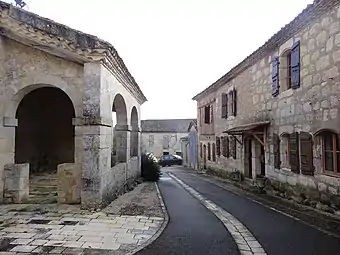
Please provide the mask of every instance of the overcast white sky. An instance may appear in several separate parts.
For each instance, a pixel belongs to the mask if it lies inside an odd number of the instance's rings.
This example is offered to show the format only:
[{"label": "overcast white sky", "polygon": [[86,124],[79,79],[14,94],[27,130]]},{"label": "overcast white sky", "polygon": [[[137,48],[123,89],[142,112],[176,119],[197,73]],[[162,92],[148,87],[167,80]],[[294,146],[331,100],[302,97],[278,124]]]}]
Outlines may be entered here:
[{"label": "overcast white sky", "polygon": [[[191,98],[210,85],[260,46],[283,26],[294,18],[308,4],[314,0],[287,0],[283,1],[271,0],[128,0],[98,0],[94,1],[80,0],[23,0],[28,4],[29,10],[33,12],[87,33],[93,34],[113,44],[148,99],[142,107],[141,119],[160,118],[196,118],[196,104]],[[4,0],[10,3],[15,0]]]}]

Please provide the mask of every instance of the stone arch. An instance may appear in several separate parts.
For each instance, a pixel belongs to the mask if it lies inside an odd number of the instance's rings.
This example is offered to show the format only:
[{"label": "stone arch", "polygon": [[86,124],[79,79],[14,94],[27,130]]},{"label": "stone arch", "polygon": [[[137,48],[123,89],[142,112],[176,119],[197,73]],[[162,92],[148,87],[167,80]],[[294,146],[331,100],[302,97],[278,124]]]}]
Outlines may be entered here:
[{"label": "stone arch", "polygon": [[129,133],[130,129],[127,120],[128,120],[127,115],[127,109],[124,97],[120,94],[116,94],[113,101],[112,108],[112,117],[113,121],[112,126],[112,139],[111,162],[111,166],[113,166],[117,163],[122,163],[127,162],[128,142],[130,134]]},{"label": "stone arch", "polygon": [[130,117],[131,123],[131,128],[130,147],[130,153],[131,157],[138,156],[139,140],[139,125],[138,123],[139,121],[137,109],[134,105],[131,111],[131,119]]},{"label": "stone arch", "polygon": [[[56,86],[44,85],[39,84],[26,87],[15,95],[11,110],[15,110],[15,117],[18,121],[18,125],[15,129],[14,156],[14,160],[16,164],[25,163],[30,163],[30,192],[35,191],[35,194],[40,191],[42,186],[46,188],[48,196],[46,197],[47,201],[51,202],[56,200],[57,190],[57,169],[59,164],[75,162],[75,128],[72,122],[76,115],[74,105],[69,96],[62,90]],[[36,186],[39,186],[39,190],[35,190]]]}]

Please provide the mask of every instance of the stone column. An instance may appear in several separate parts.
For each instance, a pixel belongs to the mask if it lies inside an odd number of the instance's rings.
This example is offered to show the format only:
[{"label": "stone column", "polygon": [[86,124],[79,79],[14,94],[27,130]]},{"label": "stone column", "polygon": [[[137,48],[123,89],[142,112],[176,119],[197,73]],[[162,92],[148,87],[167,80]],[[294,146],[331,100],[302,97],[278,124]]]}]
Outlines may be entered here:
[{"label": "stone column", "polygon": [[5,202],[10,203],[23,203],[27,201],[29,196],[29,162],[24,164],[6,164],[4,167],[4,198]]},{"label": "stone column", "polygon": [[76,133],[82,135],[82,153],[81,157],[82,161],[82,178],[81,203],[83,208],[99,208],[104,205],[103,196],[104,185],[103,178],[106,178],[105,174],[110,168],[110,149],[112,122],[110,116],[111,110],[110,99],[107,86],[110,86],[106,83],[102,82],[102,65],[99,63],[86,63],[84,66],[84,79],[83,118],[76,119]]}]

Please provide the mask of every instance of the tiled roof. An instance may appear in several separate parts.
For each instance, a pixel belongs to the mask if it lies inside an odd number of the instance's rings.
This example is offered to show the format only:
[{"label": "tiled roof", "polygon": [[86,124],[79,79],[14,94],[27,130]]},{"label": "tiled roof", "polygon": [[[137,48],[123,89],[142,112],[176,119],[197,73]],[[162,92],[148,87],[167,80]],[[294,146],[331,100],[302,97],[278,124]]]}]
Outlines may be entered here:
[{"label": "tiled roof", "polygon": [[251,66],[255,64],[259,60],[275,51],[277,48],[288,40],[296,33],[312,22],[319,17],[324,14],[331,9],[340,4],[340,0],[315,0],[313,4],[309,4],[303,11],[288,24],[275,34],[262,46],[254,52],[233,68],[227,73],[207,88],[192,98],[193,100],[197,100],[210,92],[217,90],[231,80]]},{"label": "tiled roof", "polygon": [[186,133],[188,132],[188,128],[191,122],[196,120],[194,119],[156,119],[152,120],[150,119],[148,120],[141,120],[141,128],[142,132],[173,132]]}]

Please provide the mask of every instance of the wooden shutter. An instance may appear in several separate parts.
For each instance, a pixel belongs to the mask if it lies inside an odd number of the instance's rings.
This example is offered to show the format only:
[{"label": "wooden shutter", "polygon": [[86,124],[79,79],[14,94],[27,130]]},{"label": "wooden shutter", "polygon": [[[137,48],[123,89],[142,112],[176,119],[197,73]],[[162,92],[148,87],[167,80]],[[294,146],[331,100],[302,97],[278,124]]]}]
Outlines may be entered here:
[{"label": "wooden shutter", "polygon": [[291,171],[295,173],[300,173],[299,156],[299,148],[298,137],[298,133],[293,133],[289,136],[290,150],[290,157]]},{"label": "wooden shutter", "polygon": [[213,105],[210,105],[209,108],[209,123],[210,125],[213,121]]},{"label": "wooden shutter", "polygon": [[299,41],[295,43],[294,44],[291,50],[291,80],[292,88],[295,89],[299,88],[300,86],[300,43]]},{"label": "wooden shutter", "polygon": [[281,164],[280,155],[280,138],[275,132],[273,135],[273,141],[274,153],[273,151],[274,155],[274,166],[276,169],[280,169]]},{"label": "wooden shutter", "polygon": [[220,157],[221,153],[221,144],[220,137],[216,137],[216,148],[217,156]]},{"label": "wooden shutter", "polygon": [[208,159],[210,162],[211,158],[211,146],[209,142],[208,144]]},{"label": "wooden shutter", "polygon": [[215,143],[212,143],[212,161],[215,162],[216,162],[216,152]]},{"label": "wooden shutter", "polygon": [[222,151],[222,155],[227,158],[229,157],[229,141],[228,137],[224,136],[226,137],[222,137],[222,145],[223,149]]},{"label": "wooden shutter", "polygon": [[233,91],[233,97],[232,95],[233,102],[233,106],[232,104],[233,109],[233,113],[232,111],[233,116],[236,116],[237,112],[237,92],[235,88]]},{"label": "wooden shutter", "polygon": [[222,94],[222,118],[227,118],[228,116],[228,98],[227,94],[223,93]]},{"label": "wooden shutter", "polygon": [[273,97],[276,97],[279,93],[279,59],[278,57],[274,57],[272,61],[272,93]]},{"label": "wooden shutter", "polygon": [[233,136],[230,140],[230,156],[234,159],[236,159],[236,140]]},{"label": "wooden shutter", "polygon": [[305,175],[314,175],[313,156],[313,146],[312,137],[309,133],[301,132],[299,136],[300,145],[300,149],[301,169],[301,173]]}]

